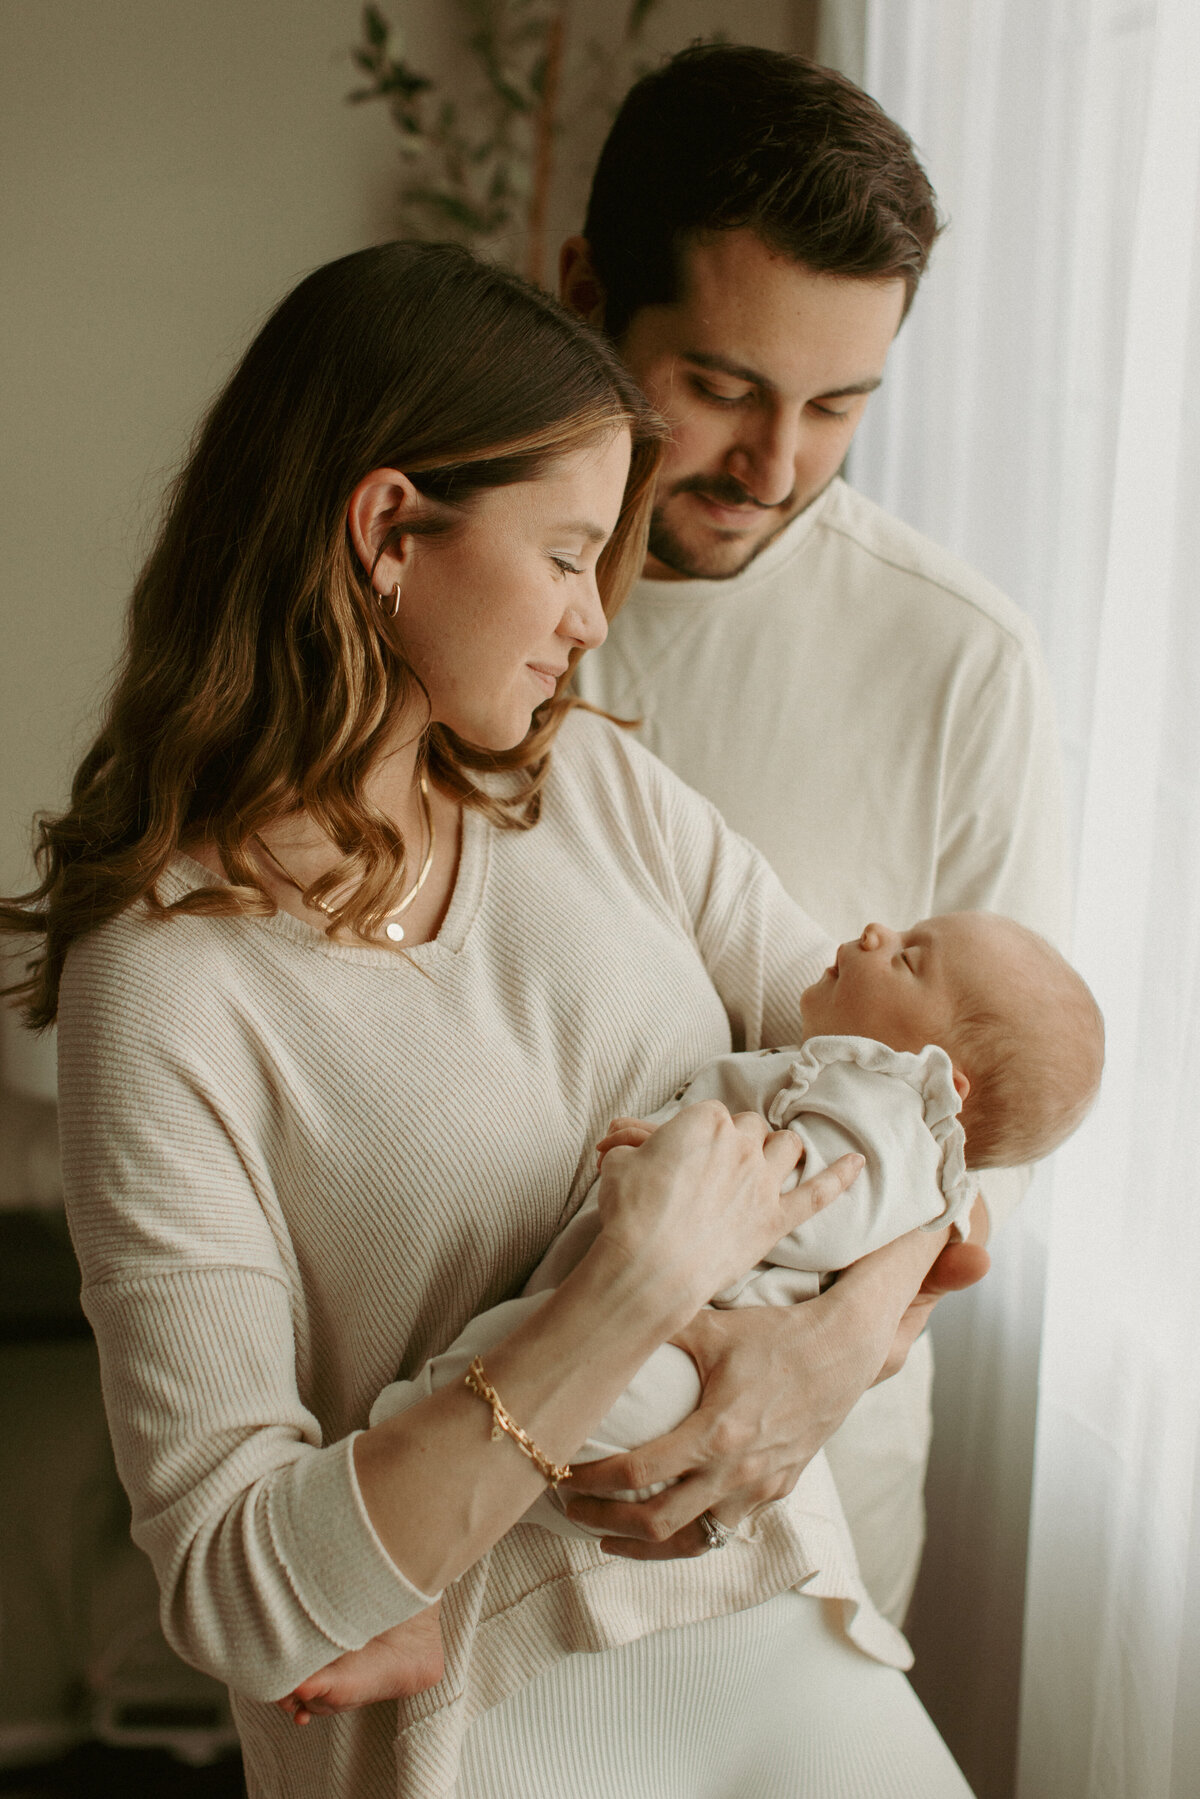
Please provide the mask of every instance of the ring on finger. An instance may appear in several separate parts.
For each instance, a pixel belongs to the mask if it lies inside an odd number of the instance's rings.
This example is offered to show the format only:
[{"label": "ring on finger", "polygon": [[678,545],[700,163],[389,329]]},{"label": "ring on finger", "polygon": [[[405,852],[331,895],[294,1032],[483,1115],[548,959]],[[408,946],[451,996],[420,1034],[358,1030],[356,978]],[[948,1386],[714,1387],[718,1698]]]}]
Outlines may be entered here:
[{"label": "ring on finger", "polygon": [[723,1549],[736,1536],[736,1531],[716,1518],[711,1511],[706,1510],[700,1514],[698,1521],[706,1538],[706,1550]]}]

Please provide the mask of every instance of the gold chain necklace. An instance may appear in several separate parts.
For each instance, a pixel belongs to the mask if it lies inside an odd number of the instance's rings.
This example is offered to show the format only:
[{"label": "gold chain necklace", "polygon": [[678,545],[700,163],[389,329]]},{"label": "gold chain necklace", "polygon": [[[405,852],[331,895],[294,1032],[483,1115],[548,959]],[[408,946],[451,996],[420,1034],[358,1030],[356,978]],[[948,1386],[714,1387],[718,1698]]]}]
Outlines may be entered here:
[{"label": "gold chain necklace", "polygon": [[[398,944],[404,941],[404,928],[396,920],[414,901],[425,883],[433,862],[436,837],[427,779],[423,774],[419,780],[419,790],[422,802],[424,825],[428,832],[428,847],[414,885],[385,919],[384,933],[390,942]],[[253,840],[288,883],[304,897],[307,890],[282,863],[257,832],[253,833]],[[335,909],[323,900],[315,900],[315,907],[332,918]]]}]

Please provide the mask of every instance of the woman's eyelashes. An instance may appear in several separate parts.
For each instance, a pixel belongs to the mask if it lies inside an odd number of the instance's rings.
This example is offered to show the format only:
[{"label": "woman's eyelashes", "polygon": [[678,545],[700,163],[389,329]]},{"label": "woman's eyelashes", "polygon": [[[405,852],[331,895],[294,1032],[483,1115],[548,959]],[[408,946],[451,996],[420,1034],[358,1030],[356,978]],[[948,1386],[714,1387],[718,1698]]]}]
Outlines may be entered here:
[{"label": "woman's eyelashes", "polygon": [[550,559],[563,575],[581,575],[585,572],[582,566],[565,555],[551,552]]}]

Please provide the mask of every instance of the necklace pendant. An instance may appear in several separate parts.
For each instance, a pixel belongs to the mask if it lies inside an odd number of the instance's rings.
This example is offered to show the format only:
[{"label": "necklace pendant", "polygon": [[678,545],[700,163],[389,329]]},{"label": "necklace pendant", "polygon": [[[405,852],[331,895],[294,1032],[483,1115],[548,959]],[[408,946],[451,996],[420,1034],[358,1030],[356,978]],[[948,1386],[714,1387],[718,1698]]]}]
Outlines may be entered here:
[{"label": "necklace pendant", "polygon": [[405,934],[404,927],[395,921],[386,923],[385,934],[390,941],[398,943],[403,941]]}]

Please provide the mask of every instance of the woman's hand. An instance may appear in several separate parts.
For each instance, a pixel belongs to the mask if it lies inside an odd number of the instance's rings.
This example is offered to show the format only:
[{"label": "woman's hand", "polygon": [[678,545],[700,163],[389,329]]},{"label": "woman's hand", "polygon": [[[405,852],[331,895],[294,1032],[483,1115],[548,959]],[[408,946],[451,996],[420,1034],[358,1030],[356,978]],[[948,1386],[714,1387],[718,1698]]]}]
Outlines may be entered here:
[{"label": "woman's hand", "polygon": [[[586,1253],[544,1300],[486,1354],[487,1376],[512,1416],[549,1461],[563,1464],[592,1431],[654,1350],[691,1319],[710,1294],[756,1260],[795,1224],[838,1195],[856,1174],[861,1158],[849,1157],[781,1198],[780,1183],[795,1166],[800,1144],[793,1133],[770,1133],[760,1116],[732,1118],[724,1107],[709,1103],[688,1108],[638,1148],[616,1147],[607,1155],[597,1190],[602,1227]],[[544,1484],[539,1469],[514,1443],[493,1440],[491,1411],[455,1380],[410,1408],[357,1435],[352,1448],[364,1507],[384,1548],[420,1593],[433,1596],[462,1575],[528,1508]]]},{"label": "woman's hand", "polygon": [[[609,1534],[601,1544],[607,1552],[640,1560],[699,1555],[709,1546],[697,1519],[706,1510],[733,1527],[758,1506],[789,1493],[806,1464],[829,1437],[869,1385],[900,1366],[939,1292],[981,1277],[987,1253],[976,1249],[969,1268],[954,1269],[955,1255],[947,1251],[950,1279],[941,1284],[933,1266],[947,1244],[947,1234],[915,1231],[854,1264],[824,1295],[793,1307],[702,1311],[673,1340],[696,1360],[704,1390],[699,1408],[673,1432],[635,1451],[580,1467],[568,1488],[570,1517]],[[614,1492],[647,1488],[662,1482],[673,1483],[649,1500],[634,1504],[605,1497]],[[972,1245],[951,1246],[960,1259]]]},{"label": "woman's hand", "polygon": [[616,1142],[606,1141],[596,1201],[605,1240],[637,1263],[652,1270],[668,1288],[676,1284],[695,1296],[693,1310],[756,1262],[786,1234],[849,1187],[864,1163],[861,1155],[844,1156],[817,1177],[781,1194],[780,1187],[795,1169],[804,1147],[794,1132],[772,1132],[758,1113],[730,1115],[726,1108],[711,1100],[687,1108],[636,1145],[632,1121],[620,1121]]}]

